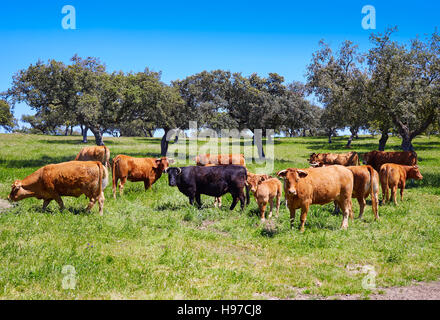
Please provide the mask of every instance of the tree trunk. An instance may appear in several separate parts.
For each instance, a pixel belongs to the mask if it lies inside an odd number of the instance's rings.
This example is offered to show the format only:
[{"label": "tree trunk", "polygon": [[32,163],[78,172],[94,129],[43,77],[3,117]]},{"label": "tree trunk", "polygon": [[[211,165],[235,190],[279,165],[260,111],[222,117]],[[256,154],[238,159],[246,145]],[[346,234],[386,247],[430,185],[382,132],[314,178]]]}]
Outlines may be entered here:
[{"label": "tree trunk", "polygon": [[332,142],[332,140],[333,130],[329,130],[328,133],[328,143],[331,144]]},{"label": "tree trunk", "polygon": [[94,135],[95,137],[95,141],[97,146],[102,146],[104,145],[103,140],[102,133],[100,129],[98,128],[91,127],[90,129]]},{"label": "tree trunk", "polygon": [[388,130],[384,130],[386,131],[382,131],[382,133],[381,137],[379,141],[379,151],[384,151],[385,149],[386,144],[389,137]]},{"label": "tree trunk", "polygon": [[262,136],[259,134],[255,134],[254,132],[253,139],[253,145],[256,145],[257,147],[259,158],[261,160],[265,159],[265,155],[263,147]]},{"label": "tree trunk", "polygon": [[168,132],[171,131],[168,129],[164,129],[164,134],[161,140],[161,156],[165,157],[167,154],[169,142],[167,139]]},{"label": "tree trunk", "polygon": [[351,148],[351,144],[353,140],[354,136],[352,134],[349,138],[345,147],[347,148]]},{"label": "tree trunk", "polygon": [[306,137],[306,129],[303,129],[302,133],[302,137]]},{"label": "tree trunk", "polygon": [[81,131],[83,138],[82,143],[86,143],[88,142],[87,139],[87,133],[89,128],[86,126],[80,125],[81,129]]},{"label": "tree trunk", "polygon": [[64,135],[67,136],[68,134],[69,126],[66,125],[65,131]]},{"label": "tree trunk", "polygon": [[74,126],[71,126],[70,129],[70,136],[74,135],[73,134],[73,130]]},{"label": "tree trunk", "polygon": [[352,127],[350,129],[351,135],[348,140],[346,146],[346,148],[351,148],[351,144],[354,138],[358,139],[358,130],[360,129]]},{"label": "tree trunk", "polygon": [[412,137],[411,139],[410,135],[402,135],[402,142],[401,147],[403,150],[404,151],[414,151],[414,148],[412,144]]}]

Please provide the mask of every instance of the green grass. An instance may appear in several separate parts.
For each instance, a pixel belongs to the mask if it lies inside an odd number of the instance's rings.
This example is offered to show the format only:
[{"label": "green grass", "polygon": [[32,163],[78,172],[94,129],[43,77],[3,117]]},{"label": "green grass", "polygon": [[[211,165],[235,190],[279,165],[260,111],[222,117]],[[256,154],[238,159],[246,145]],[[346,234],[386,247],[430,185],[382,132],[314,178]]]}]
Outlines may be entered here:
[{"label": "green grass", "polygon": [[[440,275],[440,137],[419,137],[415,143],[424,180],[411,183],[405,193],[405,202],[379,207],[381,222],[374,222],[371,206],[367,206],[363,220],[350,221],[348,231],[339,230],[342,217],[332,215],[333,205],[311,206],[304,234],[298,232],[298,215],[293,231],[289,227],[289,214],[285,205],[281,204],[280,219],[269,227],[260,224],[254,198],[244,212],[227,210],[232,200],[229,195],[223,197],[223,210],[213,208],[213,198],[202,196],[204,207],[201,211],[188,205],[188,199],[175,188],[168,187],[165,175],[145,193],[142,183],[127,183],[124,196],[113,201],[110,185],[105,191],[106,199],[103,218],[98,215],[97,206],[89,213],[84,212],[87,202],[84,196],[77,198],[64,197],[66,208],[62,213],[54,201],[43,213],[41,200],[26,199],[0,215],[0,298],[9,299],[258,299],[265,297],[294,298],[297,287],[308,293],[329,296],[336,294],[360,294],[366,297],[370,292],[362,288],[363,273],[349,271],[357,266],[372,265],[377,273],[376,283],[378,287],[403,286],[414,280],[437,280]],[[7,199],[12,181],[23,178],[45,164],[73,159],[81,146],[79,137],[56,137],[14,134],[0,136],[0,198]],[[345,152],[346,138],[342,137],[329,146],[324,138],[275,138],[275,172],[288,167],[307,167],[307,157],[312,152]],[[120,153],[136,156],[153,156],[159,154],[159,139],[133,138],[106,138],[105,142],[114,156]],[[76,269],[76,288],[72,290],[63,289],[63,268],[68,264]],[[353,142],[352,150],[363,152],[377,148],[377,139],[362,137]],[[398,149],[399,139],[389,138],[388,150]],[[359,213],[358,203],[353,201],[355,216]],[[257,166],[250,164],[250,172]]]}]

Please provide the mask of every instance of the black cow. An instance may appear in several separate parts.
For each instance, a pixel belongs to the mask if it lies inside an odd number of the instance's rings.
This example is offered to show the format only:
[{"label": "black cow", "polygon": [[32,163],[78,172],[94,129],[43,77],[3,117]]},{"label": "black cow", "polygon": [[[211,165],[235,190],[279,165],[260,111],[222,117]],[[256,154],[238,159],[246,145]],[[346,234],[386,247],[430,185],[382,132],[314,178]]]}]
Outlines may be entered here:
[{"label": "black cow", "polygon": [[188,196],[190,204],[193,205],[195,199],[200,209],[201,201],[200,195],[203,194],[215,197],[220,197],[228,192],[232,195],[233,199],[230,210],[234,209],[239,199],[240,201],[241,209],[244,210],[245,198],[243,188],[246,188],[246,195],[249,202],[249,189],[246,185],[247,171],[245,167],[237,165],[207,166],[169,167],[165,172],[168,173],[170,186],[177,186],[180,192]]}]

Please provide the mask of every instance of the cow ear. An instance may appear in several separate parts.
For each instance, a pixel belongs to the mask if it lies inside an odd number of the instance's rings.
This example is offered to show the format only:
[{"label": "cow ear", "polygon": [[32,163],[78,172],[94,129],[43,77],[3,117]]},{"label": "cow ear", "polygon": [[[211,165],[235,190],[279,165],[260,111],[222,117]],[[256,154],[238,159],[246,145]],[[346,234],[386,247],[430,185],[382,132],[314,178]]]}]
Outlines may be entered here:
[{"label": "cow ear", "polygon": [[304,178],[309,174],[305,171],[301,170],[297,170],[298,175],[300,178]]},{"label": "cow ear", "polygon": [[277,171],[277,176],[281,178],[285,179],[288,171],[287,169],[283,170],[282,170],[278,172]]},{"label": "cow ear", "polygon": [[419,168],[418,165],[414,165],[413,167],[414,169],[418,169]]}]

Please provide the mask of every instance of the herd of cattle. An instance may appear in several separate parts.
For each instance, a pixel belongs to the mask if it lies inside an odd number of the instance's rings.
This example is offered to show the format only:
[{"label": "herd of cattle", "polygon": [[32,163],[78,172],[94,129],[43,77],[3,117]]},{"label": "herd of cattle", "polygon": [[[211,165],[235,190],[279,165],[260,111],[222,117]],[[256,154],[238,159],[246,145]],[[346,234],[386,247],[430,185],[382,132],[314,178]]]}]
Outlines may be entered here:
[{"label": "herd of cattle", "polygon": [[[363,215],[367,199],[370,195],[375,219],[379,219],[378,208],[379,181],[382,188],[382,202],[390,202],[389,189],[393,200],[397,205],[396,194],[399,187],[402,201],[407,178],[419,180],[423,178],[417,166],[417,156],[415,152],[393,152],[371,151],[363,155],[364,165],[360,165],[358,153],[352,152],[341,154],[324,153],[311,155],[309,161],[311,167],[304,169],[290,168],[277,172],[275,178],[265,174],[254,174],[247,171],[244,155],[240,154],[214,155],[199,155],[194,158],[196,165],[184,167],[169,167],[174,161],[170,158],[136,158],[124,155],[117,155],[110,166],[110,150],[104,146],[94,146],[81,149],[74,161],[46,165],[25,178],[14,182],[8,200],[17,201],[31,197],[43,200],[43,211],[53,199],[63,210],[64,206],[61,196],[71,196],[78,197],[83,194],[90,200],[87,210],[91,210],[98,200],[100,216],[103,214],[104,199],[104,190],[108,184],[108,168],[112,168],[113,195],[116,199],[117,184],[121,196],[127,180],[134,182],[143,181],[146,190],[160,178],[163,173],[168,174],[169,186],[177,186],[180,191],[188,197],[191,205],[195,202],[201,207],[201,194],[215,197],[214,205],[220,207],[222,194],[230,193],[233,199],[230,209],[233,210],[239,200],[242,211],[250,202],[249,191],[253,193],[260,210],[261,220],[265,220],[266,205],[270,205],[269,220],[272,216],[274,201],[276,206],[276,213],[278,217],[283,188],[287,205],[290,212],[290,222],[293,226],[296,210],[301,209],[300,228],[303,232],[310,204],[321,205],[334,202],[336,211],[342,210],[343,219],[341,228],[346,229],[348,225],[348,218],[353,219],[352,198],[356,198],[360,207],[359,218]],[[278,178],[284,180],[284,189],[282,184]]]}]

